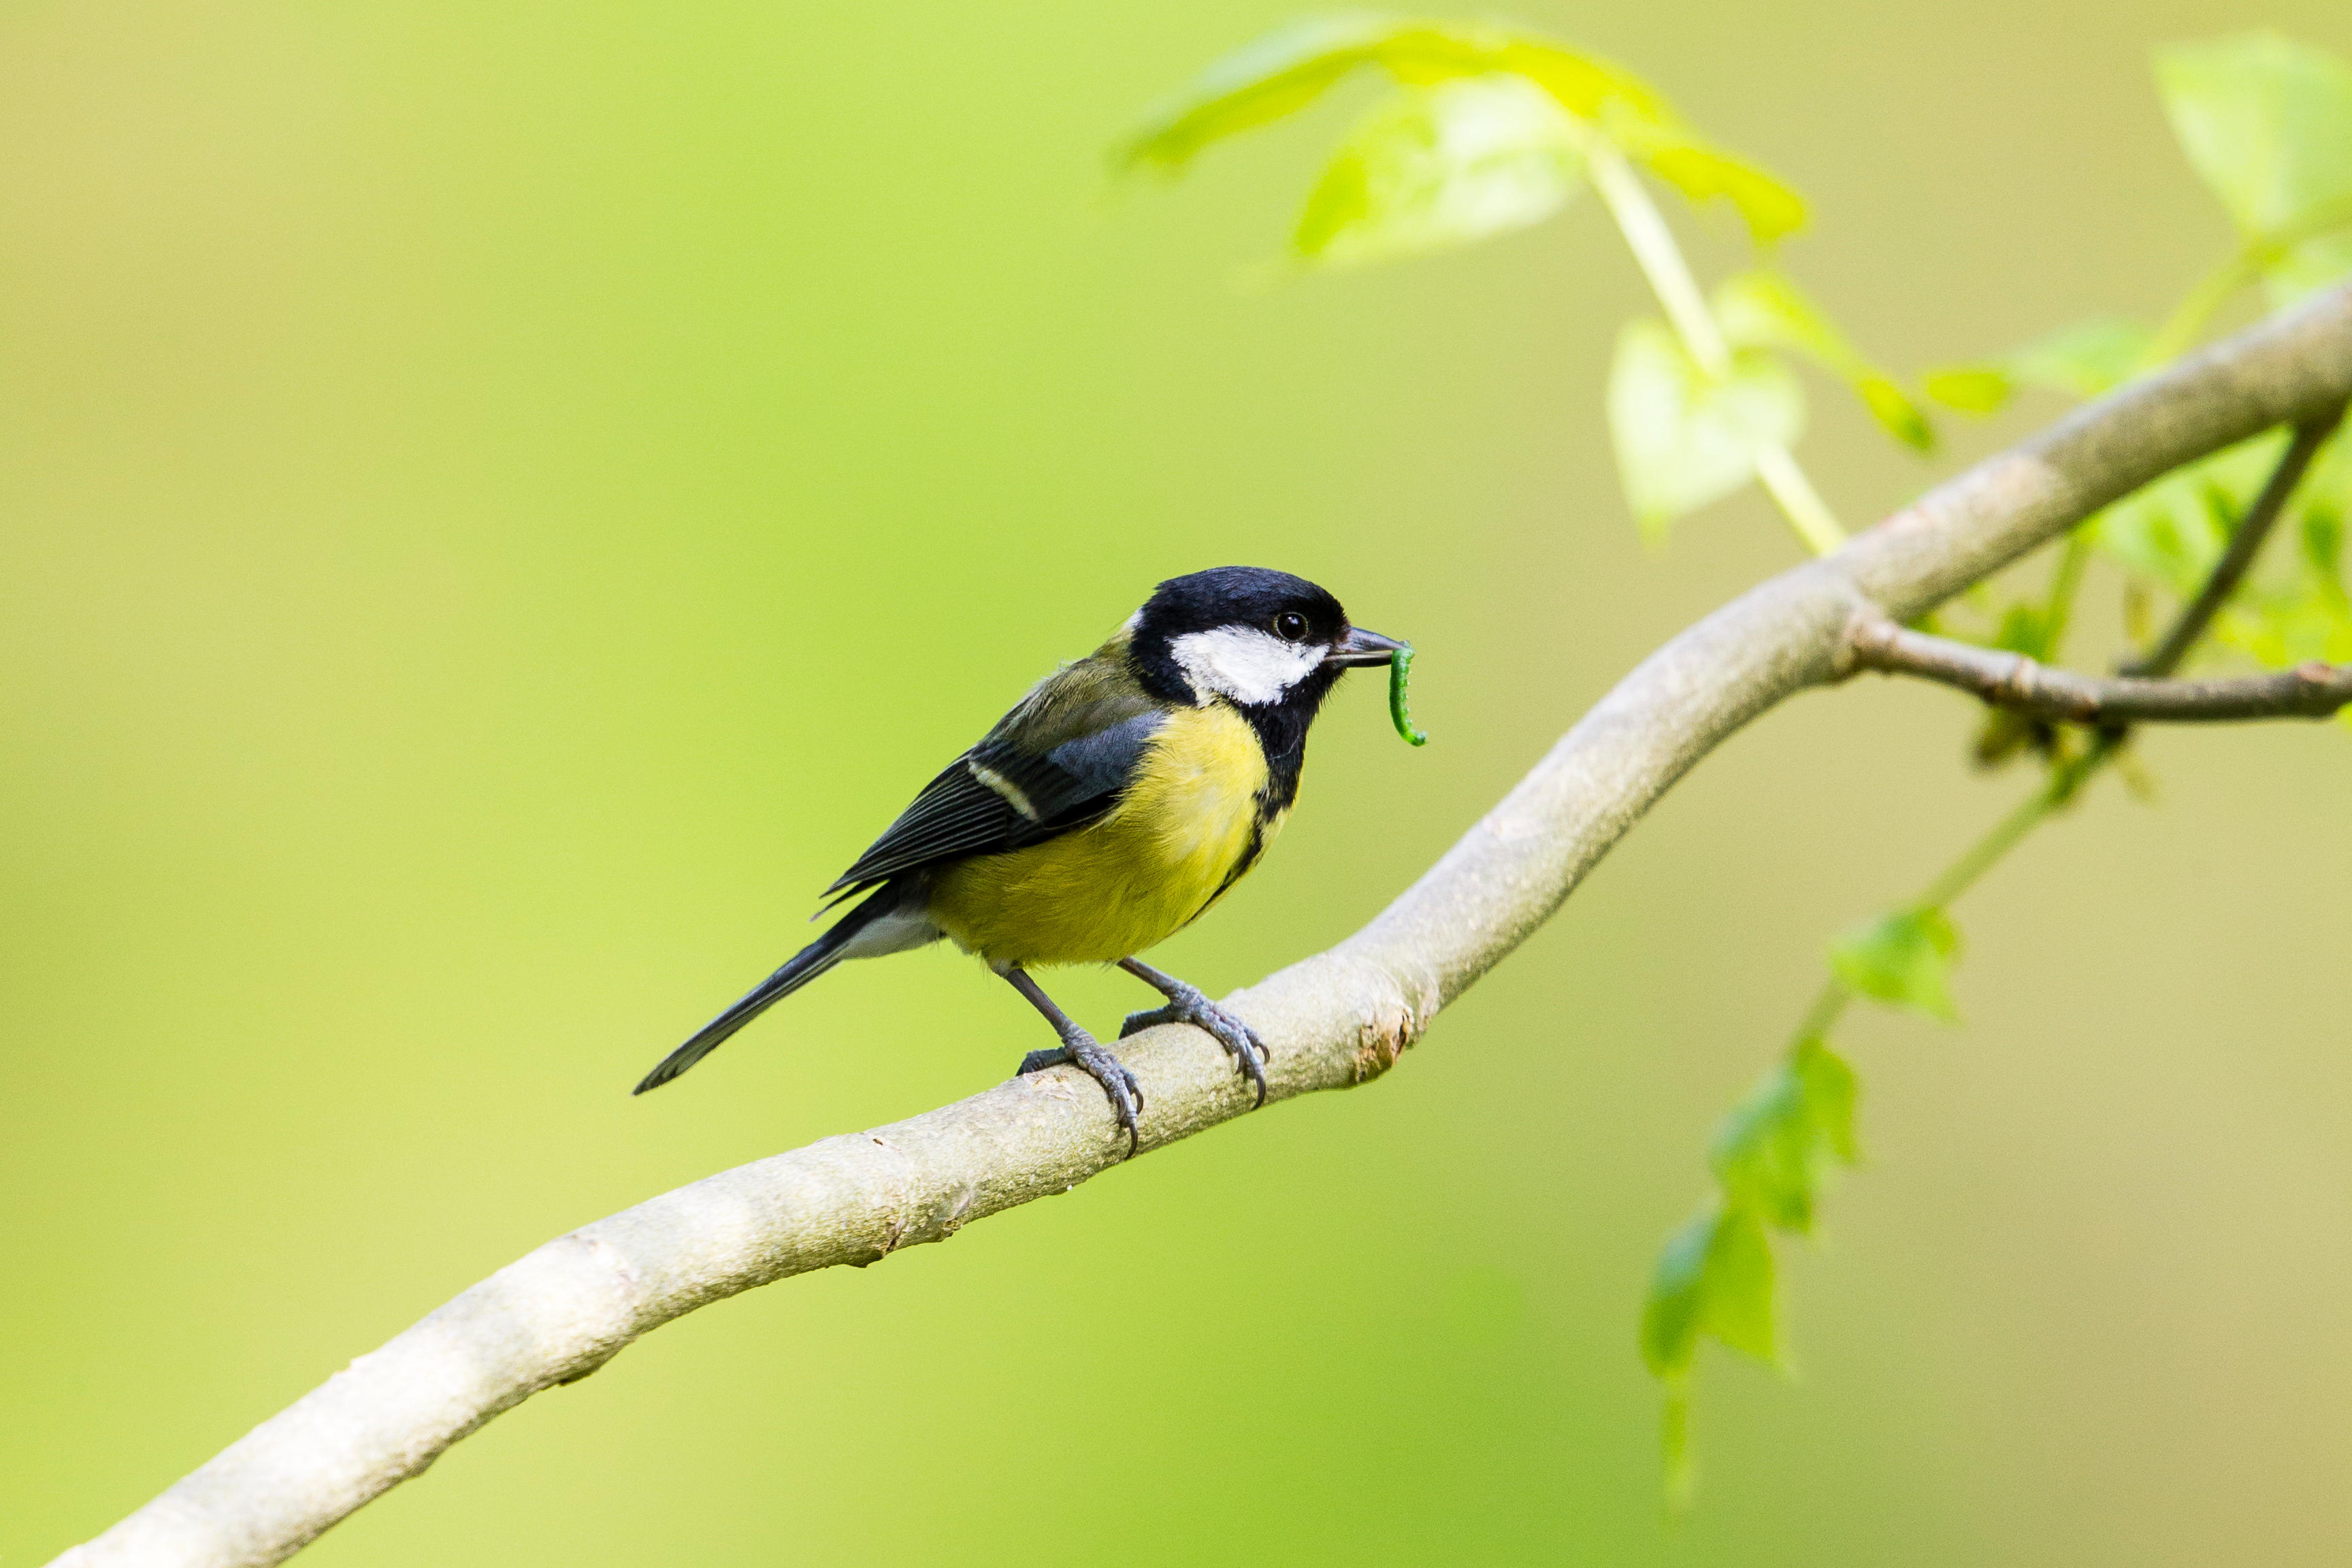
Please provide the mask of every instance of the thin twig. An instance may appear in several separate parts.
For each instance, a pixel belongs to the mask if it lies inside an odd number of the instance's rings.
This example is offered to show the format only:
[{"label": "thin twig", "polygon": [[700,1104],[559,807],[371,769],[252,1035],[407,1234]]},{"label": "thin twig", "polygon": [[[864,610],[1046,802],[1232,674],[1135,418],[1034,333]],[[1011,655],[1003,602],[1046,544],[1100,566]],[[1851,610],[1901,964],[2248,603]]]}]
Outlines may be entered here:
[{"label": "thin twig", "polygon": [[2167,634],[2150,653],[2122,665],[2120,673],[2127,677],[2162,677],[2176,670],[2247,573],[2316,453],[2341,422],[2345,409],[2340,405],[2321,416],[2296,426],[2291,444],[2280,458],[2196,597],[2184,607]]},{"label": "thin twig", "polygon": [[1874,612],[1864,612],[1848,632],[1854,668],[1921,678],[1967,690],[1990,704],[2036,718],[2088,725],[2112,725],[2141,721],[2208,722],[2294,717],[2326,719],[2352,700],[2352,667],[2313,662],[2273,675],[2210,680],[2090,677],[2042,664],[2027,657],[1910,630]]},{"label": "thin twig", "polygon": [[2069,803],[2085,781],[2101,766],[2115,742],[2104,731],[2083,754],[2055,763],[2032,795],[2021,802],[1943,870],[1915,900],[1915,907],[1939,910],[1948,907],[1997,864],[2042,822]]}]

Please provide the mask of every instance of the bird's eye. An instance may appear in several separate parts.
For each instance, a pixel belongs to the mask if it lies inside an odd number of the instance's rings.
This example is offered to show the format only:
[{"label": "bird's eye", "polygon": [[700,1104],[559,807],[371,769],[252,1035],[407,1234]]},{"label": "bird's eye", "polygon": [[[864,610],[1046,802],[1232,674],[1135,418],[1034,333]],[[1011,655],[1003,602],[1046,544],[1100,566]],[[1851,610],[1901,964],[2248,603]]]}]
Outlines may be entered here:
[{"label": "bird's eye", "polygon": [[1277,636],[1286,640],[1295,642],[1304,640],[1309,629],[1306,617],[1294,610],[1278,614],[1274,620],[1273,626]]}]

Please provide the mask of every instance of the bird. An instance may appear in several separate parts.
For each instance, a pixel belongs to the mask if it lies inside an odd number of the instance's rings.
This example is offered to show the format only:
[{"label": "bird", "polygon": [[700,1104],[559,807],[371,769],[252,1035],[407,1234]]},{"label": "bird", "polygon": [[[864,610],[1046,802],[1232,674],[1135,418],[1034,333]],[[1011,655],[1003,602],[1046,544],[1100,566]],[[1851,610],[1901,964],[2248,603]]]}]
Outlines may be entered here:
[{"label": "bird", "polygon": [[1137,957],[1202,916],[1262,858],[1297,800],[1308,729],[1336,683],[1349,668],[1389,664],[1410,646],[1351,625],[1338,598],[1307,579],[1265,568],[1228,565],[1165,580],[1099,648],[1044,678],[976,743],[933,778],[879,837],[824,893],[825,911],[865,895],[817,938],[670,1053],[635,1087],[638,1095],[673,1081],[772,1005],[845,961],[899,953],[947,939],[1009,983],[1053,1026],[1059,1045],[1026,1055],[1020,1075],[1073,1064],[1099,1084],[1133,1154],[1139,1149],[1140,1086],[1131,1071],[1044,992],[1032,970],[1080,963],[1114,963],[1165,997],[1164,1005],[1129,1015],[1119,1037],[1157,1023],[1190,1023],[1218,1040],[1265,1103],[1268,1050],[1255,1030],[1197,989]]}]

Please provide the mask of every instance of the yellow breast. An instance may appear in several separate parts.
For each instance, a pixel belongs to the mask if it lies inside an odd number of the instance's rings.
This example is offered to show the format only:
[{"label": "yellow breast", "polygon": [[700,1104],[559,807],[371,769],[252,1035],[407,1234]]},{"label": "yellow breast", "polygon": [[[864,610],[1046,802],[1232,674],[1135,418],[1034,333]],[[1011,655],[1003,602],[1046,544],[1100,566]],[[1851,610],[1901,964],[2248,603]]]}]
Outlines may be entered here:
[{"label": "yellow breast", "polygon": [[1229,706],[1215,705],[1173,711],[1156,735],[1122,803],[1098,823],[1029,848],[961,861],[941,871],[934,885],[929,913],[961,947],[995,963],[1037,965],[1113,961],[1154,946],[1201,913],[1279,828],[1281,817],[1258,823],[1256,795],[1268,778],[1264,752],[1245,721]]}]

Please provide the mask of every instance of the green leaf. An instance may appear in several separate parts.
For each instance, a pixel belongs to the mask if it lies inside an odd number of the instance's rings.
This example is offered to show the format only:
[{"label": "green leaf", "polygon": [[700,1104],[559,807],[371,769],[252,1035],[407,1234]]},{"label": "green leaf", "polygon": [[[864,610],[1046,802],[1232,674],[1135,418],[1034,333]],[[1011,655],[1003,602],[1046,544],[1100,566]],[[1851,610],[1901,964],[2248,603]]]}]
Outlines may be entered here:
[{"label": "green leaf", "polygon": [[2332,504],[2311,505],[2305,513],[2299,531],[2302,558],[2308,572],[2337,597],[2344,596],[2340,575],[2345,525],[2340,512]]},{"label": "green leaf", "polygon": [[1276,31],[1219,61],[1150,113],[1113,152],[1114,167],[1179,173],[1207,145],[1298,112],[1359,68],[1378,68],[1402,85],[1419,86],[1499,73],[1515,75],[1536,86],[1584,125],[1607,137],[1695,202],[1718,197],[1731,201],[1760,242],[1799,227],[1805,216],[1801,197],[1765,172],[1697,137],[1654,89],[1622,68],[1539,36],[1486,26],[1350,14],[1306,21]]},{"label": "green leaf", "polygon": [[2015,393],[2015,382],[2006,370],[1990,363],[1946,368],[1929,372],[1923,378],[1923,388],[1929,398],[1964,413],[1986,416],[1999,411]]},{"label": "green leaf", "polygon": [[2348,596],[2341,574],[2344,527],[2342,502],[2326,489],[2307,497],[2296,526],[2297,542],[2289,575],[2283,581],[2261,581],[2241,590],[2216,622],[2215,636],[2270,668],[2285,668],[2313,659],[2335,663],[2352,662],[2352,596]]},{"label": "green leaf", "polygon": [[1729,374],[1718,380],[1695,362],[1670,328],[1654,319],[1636,319],[1621,331],[1607,395],[1608,414],[1625,493],[1645,538],[1661,542],[1671,521],[1738,488],[1754,475],[1759,448],[1792,443],[1802,431],[1802,393],[1788,372],[1769,355],[1751,350],[1736,353]]},{"label": "green leaf", "polygon": [[1856,993],[1893,1005],[1906,1007],[1951,1023],[1958,1020],[1948,989],[1948,968],[1959,947],[1957,930],[1940,910],[1923,909],[1900,911],[1844,934],[1832,944],[1829,962],[1836,977]]},{"label": "green leaf", "polygon": [[2032,602],[2016,602],[2006,606],[1990,646],[2038,660],[2045,660],[2051,657],[2052,619],[2043,605]]},{"label": "green leaf", "polygon": [[2137,323],[2117,318],[2100,318],[2063,328],[1997,359],[1933,371],[1923,378],[1927,396],[1962,412],[1983,415],[1997,412],[2021,386],[2053,390],[2087,400],[2112,389],[2132,375],[2153,334]]},{"label": "green leaf", "polygon": [[2283,669],[2314,659],[2335,663],[2352,662],[2352,620],[2339,594],[2330,594],[2311,584],[2292,589],[2257,595],[2224,612],[2216,624],[2215,636],[2269,668]]},{"label": "green leaf", "polygon": [[1799,1042],[1791,1067],[1802,1089],[1804,1100],[1825,1149],[1838,1163],[1850,1166],[1858,1163],[1861,1155],[1854,1130],[1854,1114],[1859,1097],[1859,1081],[1851,1066],[1816,1037]]},{"label": "green leaf", "polygon": [[1624,113],[1640,122],[1672,118],[1665,102],[1645,84],[1617,67],[1541,38],[1484,26],[1458,26],[1359,13],[1306,20],[1279,29],[1218,61],[1155,110],[1114,151],[1114,166],[1179,172],[1206,145],[1297,112],[1358,68],[1375,65],[1402,84],[1425,85],[1454,78],[1510,72],[1525,77],[1580,119],[1597,121],[1606,113]]},{"label": "green leaf", "polygon": [[1378,105],[1349,135],[1309,197],[1294,236],[1293,247],[1302,256],[1331,264],[1356,263],[1440,249],[1537,223],[1559,210],[1579,188],[1583,164],[1575,124],[1555,100],[1520,75],[1491,74],[1403,89]]},{"label": "green leaf", "polygon": [[2057,331],[2014,352],[2007,362],[2011,374],[2023,384],[2092,398],[2113,389],[2131,375],[2153,336],[2144,326],[2124,318],[2095,318]]},{"label": "green leaf", "polygon": [[2099,520],[2097,540],[2103,552],[2128,568],[2151,578],[2184,599],[2193,595],[2226,545],[2231,510],[2225,502],[2218,505],[2210,490],[2199,483],[2199,475],[2184,472],[2164,479],[2109,509]]},{"label": "green leaf", "polygon": [[1756,165],[1705,141],[1669,114],[1648,119],[1615,107],[1600,126],[1602,133],[1696,205],[1718,197],[1731,202],[1758,244],[1769,243],[1802,226],[1808,215],[1803,199],[1790,187]]},{"label": "green leaf", "polygon": [[1266,124],[1304,109],[1351,71],[1376,59],[1381,43],[1397,28],[1393,20],[1369,13],[1307,18],[1272,32],[1213,63],[1181,91],[1147,114],[1142,123],[1113,151],[1115,167],[1152,166],[1170,174],[1181,172],[1206,145]]},{"label": "green leaf", "polygon": [[1898,382],[1885,374],[1874,372],[1854,380],[1853,387],[1879,425],[1905,444],[1922,453],[1932,452],[1937,442],[1933,426]]},{"label": "green leaf", "polygon": [[2352,513],[2352,442],[2340,432],[2320,449],[2297,492],[2297,499],[2305,507],[2324,509],[2337,519]]},{"label": "green leaf", "polygon": [[1570,48],[1549,38],[1480,26],[1443,27],[1423,24],[1402,34],[1388,62],[1402,80],[1428,79],[1415,71],[1462,74],[1490,70],[1514,71],[1535,83],[1581,121],[1597,124],[1622,115],[1640,123],[1667,124],[1676,118],[1669,103],[1650,84],[1613,63]]},{"label": "green leaf", "polygon": [[1801,1040],[1788,1059],[1772,1069],[1727,1117],[1711,1150],[1711,1165],[1729,1204],[1754,1210],[1774,1227],[1810,1234],[1820,1194],[1834,1163],[1853,1164],[1858,1157],[1853,1124],[1859,1084],[1850,1066],[1816,1037]]},{"label": "green leaf", "polygon": [[1933,448],[1934,434],[1924,416],[1894,379],[1866,359],[1819,306],[1781,273],[1760,269],[1735,276],[1717,288],[1712,306],[1727,340],[1739,348],[1784,348],[1803,354],[1849,384],[1883,426],[1904,442],[1923,452]]},{"label": "green leaf", "polygon": [[1702,1334],[1770,1364],[1779,1364],[1778,1342],[1773,1324],[1773,1261],[1763,1225],[1752,1211],[1711,1203],[1668,1239],[1657,1261],[1643,1320],[1642,1346],[1646,1363],[1654,1375],[1675,1383],[1687,1376]]},{"label": "green leaf", "polygon": [[[2168,113],[2188,158],[2250,241],[2295,227],[2321,209],[2352,202],[2352,68],[2328,52],[2263,30],[2157,51],[2156,74]],[[2283,301],[2352,269],[2352,234],[2338,232],[2296,243],[2267,268],[2275,296]]]}]

